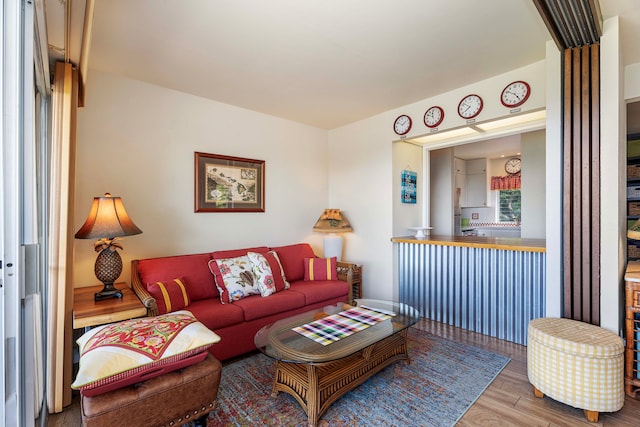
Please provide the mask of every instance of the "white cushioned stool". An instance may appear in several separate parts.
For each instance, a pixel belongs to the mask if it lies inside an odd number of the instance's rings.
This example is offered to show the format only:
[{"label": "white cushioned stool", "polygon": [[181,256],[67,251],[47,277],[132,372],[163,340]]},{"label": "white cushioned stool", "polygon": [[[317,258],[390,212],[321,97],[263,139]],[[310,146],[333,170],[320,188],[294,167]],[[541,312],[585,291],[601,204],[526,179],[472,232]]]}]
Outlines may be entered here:
[{"label": "white cushioned stool", "polygon": [[528,326],[528,343],[527,352],[528,378],[533,387],[536,397],[548,396],[562,403],[584,410],[585,415],[590,422],[597,422],[599,412],[614,412],[622,408],[624,401],[624,349],[623,340],[614,333],[597,326],[569,319],[557,318],[539,318],[531,320]]}]

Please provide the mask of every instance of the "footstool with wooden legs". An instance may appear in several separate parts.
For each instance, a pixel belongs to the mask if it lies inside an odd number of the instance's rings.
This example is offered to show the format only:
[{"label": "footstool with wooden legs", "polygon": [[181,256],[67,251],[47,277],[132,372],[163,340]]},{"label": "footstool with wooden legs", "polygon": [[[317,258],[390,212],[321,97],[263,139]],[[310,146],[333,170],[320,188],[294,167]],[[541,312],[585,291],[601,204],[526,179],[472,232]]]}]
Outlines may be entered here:
[{"label": "footstool with wooden legs", "polygon": [[623,340],[615,334],[601,327],[569,319],[559,318],[539,318],[531,320],[528,327],[527,363],[529,380],[533,387],[534,396],[541,398],[547,396],[562,403],[584,410],[586,418],[591,422],[598,422],[599,412],[615,412],[622,408],[624,403],[624,349]]}]

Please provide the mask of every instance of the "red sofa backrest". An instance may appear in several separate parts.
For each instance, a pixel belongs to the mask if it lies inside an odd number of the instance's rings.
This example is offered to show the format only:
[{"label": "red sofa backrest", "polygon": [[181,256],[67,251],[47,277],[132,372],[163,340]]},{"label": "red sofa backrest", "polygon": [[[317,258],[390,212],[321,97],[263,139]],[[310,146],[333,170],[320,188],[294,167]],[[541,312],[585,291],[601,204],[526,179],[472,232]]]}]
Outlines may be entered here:
[{"label": "red sofa backrest", "polygon": [[182,278],[185,280],[189,296],[192,301],[216,297],[220,297],[213,276],[209,270],[208,263],[211,258],[211,254],[207,253],[202,254],[184,255],[145,259],[138,260],[138,273],[142,282],[145,286],[150,283],[154,283],[160,281],[168,281],[177,278]]}]

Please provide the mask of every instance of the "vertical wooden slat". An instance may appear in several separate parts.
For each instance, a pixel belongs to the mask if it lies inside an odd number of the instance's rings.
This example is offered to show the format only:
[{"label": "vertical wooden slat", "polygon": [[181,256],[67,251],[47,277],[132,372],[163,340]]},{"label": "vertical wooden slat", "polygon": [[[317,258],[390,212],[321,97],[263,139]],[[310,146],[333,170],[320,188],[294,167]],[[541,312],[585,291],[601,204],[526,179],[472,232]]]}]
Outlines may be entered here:
[{"label": "vertical wooden slat", "polygon": [[592,214],[591,251],[591,277],[595,285],[591,288],[592,296],[592,324],[600,325],[600,222],[601,218],[600,213],[600,149],[601,145],[600,138],[600,75],[599,71],[600,65],[599,44],[595,44],[591,46],[592,55],[591,60],[591,103],[592,109],[591,122],[592,126],[591,130],[592,134],[592,159],[591,163],[592,167],[591,175],[592,181],[591,187],[592,203],[591,210]]},{"label": "vertical wooden slat", "polygon": [[571,166],[572,152],[571,136],[572,138],[571,125],[572,108],[571,104],[572,70],[572,53],[571,49],[564,50],[563,107],[563,181],[564,185],[563,198],[563,271],[564,280],[563,293],[564,299],[563,304],[565,317],[573,318],[572,302],[573,298],[572,288],[573,276],[572,265],[573,253],[572,236],[573,224],[571,212],[572,200],[572,170]]},{"label": "vertical wooden slat", "polygon": [[581,55],[580,86],[580,137],[575,140],[579,143],[581,155],[580,164],[581,195],[580,200],[581,228],[575,231],[580,234],[581,241],[581,283],[575,285],[580,286],[580,293],[582,297],[580,311],[582,320],[590,323],[592,319],[592,310],[591,289],[592,285],[591,274],[591,263],[586,260],[590,260],[591,250],[591,236],[592,232],[591,221],[591,143],[592,139],[591,130],[591,112],[590,47],[584,46],[575,51]]},{"label": "vertical wooden slat", "polygon": [[582,272],[582,264],[580,261],[582,254],[582,228],[581,201],[583,194],[582,184],[581,155],[580,139],[582,123],[581,110],[581,60],[580,49],[572,49],[573,62],[572,73],[572,109],[571,113],[572,117],[572,130],[571,134],[572,154],[571,164],[572,174],[572,199],[571,203],[572,217],[572,242],[573,250],[572,265],[573,275],[571,284],[573,297],[572,302],[573,319],[582,320],[582,290],[580,285],[583,281]]}]

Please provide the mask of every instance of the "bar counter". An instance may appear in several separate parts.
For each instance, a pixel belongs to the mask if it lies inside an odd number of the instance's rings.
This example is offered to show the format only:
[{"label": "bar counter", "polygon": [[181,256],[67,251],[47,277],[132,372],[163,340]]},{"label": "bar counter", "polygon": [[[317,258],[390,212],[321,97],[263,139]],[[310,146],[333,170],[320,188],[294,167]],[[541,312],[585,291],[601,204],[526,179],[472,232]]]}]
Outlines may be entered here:
[{"label": "bar counter", "polygon": [[417,309],[423,317],[461,328],[521,344],[526,345],[529,320],[545,316],[545,304],[546,248],[544,239],[526,239],[499,237],[429,235],[423,238],[409,237],[393,237],[394,251],[397,257],[399,294],[400,301]]},{"label": "bar counter", "polygon": [[395,243],[403,243],[424,244],[467,247],[532,252],[546,252],[546,239],[529,239],[498,237],[473,236],[430,235],[422,238],[417,238],[413,236],[394,237],[390,240]]}]

